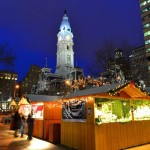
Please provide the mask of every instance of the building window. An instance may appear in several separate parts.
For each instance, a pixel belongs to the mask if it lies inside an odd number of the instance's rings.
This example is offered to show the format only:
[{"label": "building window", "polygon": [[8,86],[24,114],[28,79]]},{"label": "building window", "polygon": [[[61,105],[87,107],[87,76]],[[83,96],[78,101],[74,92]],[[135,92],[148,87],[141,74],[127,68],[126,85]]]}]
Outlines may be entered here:
[{"label": "building window", "polygon": [[150,3],[150,0],[146,0],[140,4],[140,8],[141,7],[149,3]]},{"label": "building window", "polygon": [[69,45],[67,45],[67,49],[69,49]]},{"label": "building window", "polygon": [[11,80],[9,79],[11,79],[11,74],[7,74],[7,79]]},{"label": "building window", "polygon": [[146,36],[150,35],[150,31],[148,31],[144,33],[145,38]]},{"label": "building window", "polygon": [[150,44],[150,40],[146,40],[145,43],[145,45]]},{"label": "building window", "polygon": [[144,13],[148,11],[150,9],[146,8],[142,10],[142,13]]},{"label": "building window", "polygon": [[143,26],[144,29],[150,27],[150,23],[148,23],[144,25]]},{"label": "building window", "polygon": [[147,51],[145,52],[150,52],[150,48],[149,48],[145,50]]}]

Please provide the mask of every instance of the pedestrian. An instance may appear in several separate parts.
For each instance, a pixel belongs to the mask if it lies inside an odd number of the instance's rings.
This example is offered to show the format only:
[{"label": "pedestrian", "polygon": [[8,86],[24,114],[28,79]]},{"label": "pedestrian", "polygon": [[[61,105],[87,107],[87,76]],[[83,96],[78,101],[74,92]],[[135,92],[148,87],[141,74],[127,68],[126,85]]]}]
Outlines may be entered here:
[{"label": "pedestrian", "polygon": [[34,117],[33,119],[31,114],[29,114],[27,119],[28,129],[28,138],[26,139],[31,140],[32,138],[32,137],[34,126]]},{"label": "pedestrian", "polygon": [[21,118],[19,113],[17,109],[13,117],[14,123],[14,137],[18,137],[18,131],[20,128]]},{"label": "pedestrian", "polygon": [[21,119],[21,124],[20,129],[21,137],[22,139],[25,131],[25,125],[26,121],[24,116],[22,114]]}]

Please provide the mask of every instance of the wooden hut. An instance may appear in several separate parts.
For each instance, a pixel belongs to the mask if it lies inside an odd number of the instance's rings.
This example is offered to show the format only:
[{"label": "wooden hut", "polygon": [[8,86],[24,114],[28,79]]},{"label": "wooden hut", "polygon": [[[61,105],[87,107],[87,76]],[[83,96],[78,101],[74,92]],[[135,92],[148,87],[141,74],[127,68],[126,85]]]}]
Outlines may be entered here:
[{"label": "wooden hut", "polygon": [[86,89],[88,90],[82,90],[69,95],[60,100],[62,103],[62,109],[61,132],[61,144],[65,145],[71,148],[79,150],[117,150],[143,144],[150,142],[150,98],[146,92],[141,91],[139,87],[132,82],[126,83],[120,83],[112,85],[108,85],[96,88]]},{"label": "wooden hut", "polygon": [[[59,101],[56,101],[60,98],[57,96],[37,95],[34,95],[26,94],[25,97],[31,102],[30,105],[20,105],[21,110],[19,111],[23,111],[25,115],[26,114],[28,114],[32,112],[33,117],[35,120],[34,127],[33,136],[38,138],[47,140],[53,142],[53,136],[51,136],[50,131],[50,129],[52,133],[53,126],[56,124],[59,124],[60,126],[61,114],[61,105]],[[23,98],[19,101],[23,101],[24,100],[24,96]],[[28,111],[25,113],[24,109],[25,110]],[[59,134],[59,136],[58,139],[60,136]],[[50,137],[49,135],[50,133]]]}]

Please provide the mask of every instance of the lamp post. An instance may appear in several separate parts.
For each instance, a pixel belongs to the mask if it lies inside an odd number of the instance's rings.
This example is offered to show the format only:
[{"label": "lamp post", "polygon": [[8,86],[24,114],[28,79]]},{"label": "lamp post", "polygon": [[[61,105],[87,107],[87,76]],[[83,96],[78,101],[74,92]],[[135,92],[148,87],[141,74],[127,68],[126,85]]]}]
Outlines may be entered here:
[{"label": "lamp post", "polygon": [[19,85],[17,83],[14,87],[13,99],[11,99],[11,101],[9,105],[12,111],[14,111],[16,109],[17,105],[16,100],[15,102],[16,90],[19,89]]},{"label": "lamp post", "polygon": [[19,85],[17,84],[16,83],[14,90],[14,100],[16,95],[16,90],[19,89]]}]

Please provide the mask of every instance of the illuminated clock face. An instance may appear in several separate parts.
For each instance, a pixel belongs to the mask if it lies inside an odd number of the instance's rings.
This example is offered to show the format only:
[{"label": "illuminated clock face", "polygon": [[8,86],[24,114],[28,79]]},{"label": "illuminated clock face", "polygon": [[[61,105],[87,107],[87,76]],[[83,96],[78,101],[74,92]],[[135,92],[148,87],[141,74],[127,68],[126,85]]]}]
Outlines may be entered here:
[{"label": "illuminated clock face", "polygon": [[70,36],[68,34],[66,37],[66,40],[70,41],[68,40],[70,40]]}]

